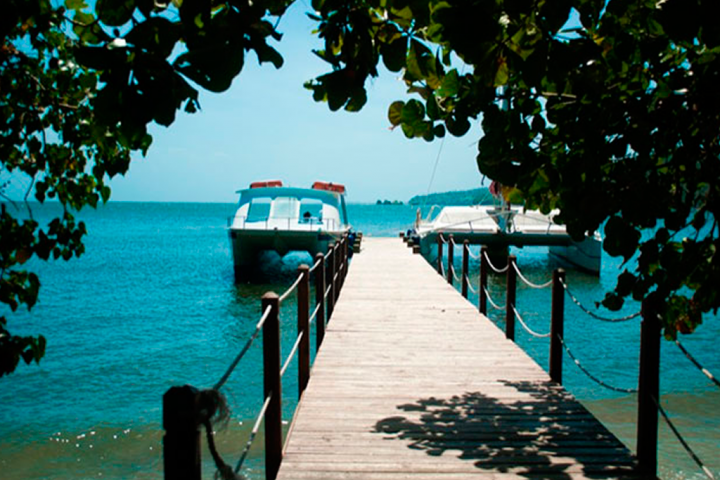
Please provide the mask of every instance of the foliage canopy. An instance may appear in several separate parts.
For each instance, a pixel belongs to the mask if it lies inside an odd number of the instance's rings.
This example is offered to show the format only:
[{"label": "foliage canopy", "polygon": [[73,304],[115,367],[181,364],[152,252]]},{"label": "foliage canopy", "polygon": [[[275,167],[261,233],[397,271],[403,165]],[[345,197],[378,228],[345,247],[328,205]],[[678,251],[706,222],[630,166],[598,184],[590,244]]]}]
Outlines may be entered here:
[{"label": "foliage canopy", "polygon": [[[720,4],[714,0],[312,0],[313,13],[324,48],[315,53],[328,63],[331,71],[306,84],[316,101],[326,101],[331,110],[359,111],[367,101],[366,81],[378,73],[380,64],[402,76],[411,98],[390,104],[388,120],[410,138],[430,139],[468,133],[474,119],[481,119],[483,135],[478,144],[477,164],[481,173],[521,192],[528,207],[561,209],[560,219],[577,239],[604,226],[606,252],[632,262],[602,303],[617,310],[627,297],[652,302],[662,316],[666,337],[694,330],[705,312],[719,308],[720,259],[718,255],[720,91],[716,88],[720,74]],[[91,8],[82,0],[6,0],[0,22],[0,158],[3,172],[32,177],[35,200],[58,198],[65,214],[44,226],[3,204],[0,220],[0,301],[12,309],[35,304],[40,280],[22,267],[30,257],[68,259],[83,252],[84,224],[75,221],[73,212],[109,199],[108,179],[129,169],[131,151],[147,152],[152,140],[147,130],[148,124],[172,125],[178,110],[193,113],[199,108],[198,90],[225,91],[243,68],[247,52],[253,51],[259,62],[281,67],[284,59],[269,43],[281,39],[273,20],[281,17],[292,0],[97,0]],[[38,361],[44,353],[45,338],[12,335],[5,317],[0,318],[0,375],[13,371],[19,360]]]}]

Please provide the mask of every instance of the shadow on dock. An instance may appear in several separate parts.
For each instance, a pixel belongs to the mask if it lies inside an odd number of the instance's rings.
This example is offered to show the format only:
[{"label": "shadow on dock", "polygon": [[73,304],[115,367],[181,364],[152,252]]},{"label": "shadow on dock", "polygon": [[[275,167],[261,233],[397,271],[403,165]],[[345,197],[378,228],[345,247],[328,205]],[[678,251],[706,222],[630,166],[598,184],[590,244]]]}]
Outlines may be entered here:
[{"label": "shadow on dock", "polygon": [[501,381],[490,390],[497,390],[497,397],[473,391],[448,398],[423,398],[413,403],[396,406],[406,415],[391,416],[376,423],[374,432],[385,434],[388,441],[404,440],[410,449],[423,450],[430,456],[455,456],[459,459],[473,462],[476,468],[531,478],[565,479],[576,478],[639,478],[635,472],[635,463],[626,447],[594,419],[588,411],[559,386],[549,382],[517,382]]}]

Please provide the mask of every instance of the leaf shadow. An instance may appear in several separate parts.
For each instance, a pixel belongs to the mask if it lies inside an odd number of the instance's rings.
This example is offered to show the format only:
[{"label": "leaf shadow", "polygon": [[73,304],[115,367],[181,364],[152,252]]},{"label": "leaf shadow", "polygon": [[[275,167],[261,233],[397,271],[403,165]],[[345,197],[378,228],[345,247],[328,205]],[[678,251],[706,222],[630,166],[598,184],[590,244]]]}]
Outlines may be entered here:
[{"label": "leaf shadow", "polygon": [[551,382],[518,382],[502,381],[486,390],[493,393],[469,392],[447,398],[428,397],[396,407],[405,414],[385,418],[375,424],[375,433],[383,433],[388,441],[404,440],[410,449],[420,450],[433,457],[456,455],[459,460],[472,462],[477,469],[511,474],[534,479],[569,479],[579,475],[584,478],[640,478],[636,472],[636,463],[630,451],[591,415],[586,409],[561,387]]}]

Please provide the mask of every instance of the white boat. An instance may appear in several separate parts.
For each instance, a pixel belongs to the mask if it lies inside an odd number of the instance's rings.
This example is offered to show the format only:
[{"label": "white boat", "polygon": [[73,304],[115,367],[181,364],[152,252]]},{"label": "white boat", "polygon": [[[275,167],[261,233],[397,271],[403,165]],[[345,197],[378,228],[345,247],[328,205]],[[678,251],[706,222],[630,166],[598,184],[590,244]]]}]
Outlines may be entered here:
[{"label": "white boat", "polygon": [[434,206],[430,211],[426,219],[418,218],[414,230],[419,239],[422,253],[426,255],[434,254],[438,234],[442,234],[446,237],[451,233],[458,244],[467,239],[472,244],[486,245],[496,253],[506,251],[508,246],[548,246],[550,254],[581,269],[594,273],[599,273],[601,265],[601,255],[602,239],[597,233],[580,242],[574,241],[567,231],[565,226],[554,222],[554,218],[560,211],[553,211],[548,214],[504,204],[498,206],[477,205],[473,206],[448,206],[441,209],[433,219]]},{"label": "white boat", "polygon": [[326,252],[330,243],[339,240],[349,229],[345,199],[345,189],[343,185],[326,182],[315,182],[311,188],[284,187],[280,181],[253,182],[249,188],[237,191],[240,195],[239,204],[235,215],[229,219],[229,234],[232,246],[235,275],[237,279],[248,277],[261,251],[272,250],[282,256],[291,251],[305,251],[314,256],[317,252]]}]

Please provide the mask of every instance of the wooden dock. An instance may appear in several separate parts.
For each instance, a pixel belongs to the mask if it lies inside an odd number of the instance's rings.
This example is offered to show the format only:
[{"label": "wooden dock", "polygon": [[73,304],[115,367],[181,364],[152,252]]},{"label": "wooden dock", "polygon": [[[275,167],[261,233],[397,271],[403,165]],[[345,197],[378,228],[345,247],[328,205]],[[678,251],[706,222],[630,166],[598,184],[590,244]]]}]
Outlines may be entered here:
[{"label": "wooden dock", "polygon": [[532,478],[555,479],[596,478],[637,478],[632,453],[562,387],[550,381],[548,374],[454,289],[419,255],[414,255],[397,239],[365,239],[362,253],[355,256],[314,365],[310,380],[291,425],[278,479],[397,479]]}]

